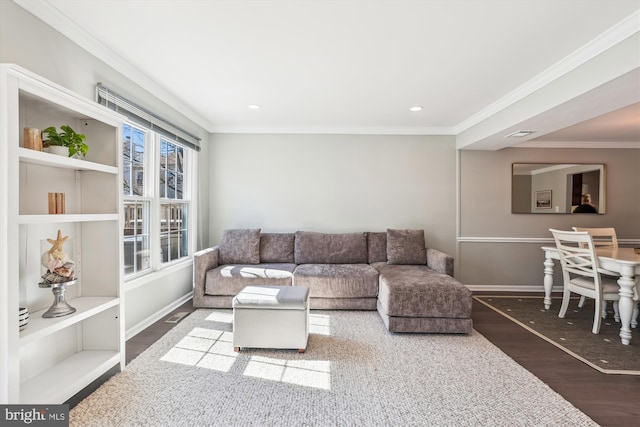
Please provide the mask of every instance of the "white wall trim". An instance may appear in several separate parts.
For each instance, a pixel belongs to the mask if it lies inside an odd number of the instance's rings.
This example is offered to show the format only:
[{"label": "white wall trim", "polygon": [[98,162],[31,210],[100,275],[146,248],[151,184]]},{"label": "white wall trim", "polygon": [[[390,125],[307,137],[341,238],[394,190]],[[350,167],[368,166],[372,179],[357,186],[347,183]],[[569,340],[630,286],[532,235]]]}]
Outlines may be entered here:
[{"label": "white wall trim", "polygon": [[142,73],[135,67],[72,21],[62,13],[52,4],[45,0],[14,0],[15,3],[35,16],[108,65],[146,90],[153,95],[184,115],[203,128],[209,130],[212,125],[201,115],[188,106],[182,101]]},{"label": "white wall trim", "polygon": [[511,147],[515,148],[581,148],[579,149],[588,148],[596,149],[600,148],[613,149],[640,149],[640,142],[635,141],[559,141],[535,140],[523,142]]},{"label": "white wall trim", "polygon": [[182,297],[168,305],[159,310],[153,314],[127,330],[125,334],[125,340],[128,340],[156,322],[160,320],[165,316],[180,306],[188,301],[193,298],[193,290]]},{"label": "white wall trim", "polygon": [[503,110],[544,87],[560,77],[570,72],[610,48],[636,33],[640,31],[640,10],[632,14],[579,49],[561,60],[502,98],[455,126],[455,133],[458,134],[463,132]]},{"label": "white wall trim", "polygon": [[531,238],[523,237],[466,237],[462,236],[458,238],[458,242],[463,243],[525,243],[548,244],[553,244],[554,240],[552,237],[547,238],[545,237],[535,237]]},{"label": "white wall trim", "polygon": [[[554,239],[550,237],[549,238],[541,237],[535,237],[531,238],[527,237],[458,237],[457,241],[461,243],[530,243],[554,245]],[[618,239],[619,245],[624,246],[640,245],[640,239]]]},{"label": "white wall trim", "polygon": [[223,126],[214,126],[209,130],[213,133],[224,134],[299,134],[330,135],[422,135],[434,136],[435,135],[455,135],[455,130],[451,127],[352,127],[348,126],[344,127],[335,126],[323,127],[301,126],[263,127],[247,127],[239,126],[235,127]]}]

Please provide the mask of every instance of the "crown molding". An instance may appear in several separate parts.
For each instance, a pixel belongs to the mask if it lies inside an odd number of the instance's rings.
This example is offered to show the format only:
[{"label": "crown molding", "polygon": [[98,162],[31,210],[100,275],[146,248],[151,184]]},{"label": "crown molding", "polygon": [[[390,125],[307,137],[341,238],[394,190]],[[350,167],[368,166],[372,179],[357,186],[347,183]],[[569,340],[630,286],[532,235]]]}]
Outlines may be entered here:
[{"label": "crown molding", "polygon": [[159,99],[209,132],[212,125],[205,118],[186,105],[179,99],[136,68],[90,34],[62,13],[50,2],[46,0],[12,0],[19,6],[29,12],[48,25],[68,38],[73,42],[108,65],[115,70],[143,88],[155,97]]},{"label": "crown molding", "polygon": [[640,31],[640,10],[638,10],[579,49],[550,67],[527,82],[497,101],[455,126],[455,133],[459,134],[476,125],[537,91],[562,76],[566,74],[629,37]]},{"label": "crown molding", "polygon": [[275,127],[255,127],[213,126],[210,131],[215,134],[231,133],[234,134],[326,134],[337,135],[341,134],[350,135],[415,135],[419,136],[430,135],[455,135],[455,129],[448,127],[312,127],[314,126],[307,127],[303,126],[297,127],[293,126]]},{"label": "crown molding", "polygon": [[546,141],[548,140],[541,141],[531,140],[511,146],[511,148],[569,148],[592,149],[640,149],[640,141]]}]

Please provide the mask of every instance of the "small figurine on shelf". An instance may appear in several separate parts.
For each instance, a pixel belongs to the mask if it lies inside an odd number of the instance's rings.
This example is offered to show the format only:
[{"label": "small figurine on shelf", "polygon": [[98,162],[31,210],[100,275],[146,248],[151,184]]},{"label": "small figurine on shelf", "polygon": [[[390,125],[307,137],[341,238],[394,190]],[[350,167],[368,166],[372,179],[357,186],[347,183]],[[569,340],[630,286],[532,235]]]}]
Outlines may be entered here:
[{"label": "small figurine on shelf", "polygon": [[38,285],[41,287],[51,287],[54,295],[54,302],[47,312],[42,315],[46,318],[59,317],[73,313],[77,310],[67,303],[64,296],[67,286],[75,284],[77,280],[75,277],[75,264],[63,250],[63,246],[69,237],[68,236],[62,237],[61,230],[58,230],[56,239],[46,239],[52,246],[49,250],[43,253],[41,260],[41,264],[47,269],[46,273],[42,276],[42,282]]}]

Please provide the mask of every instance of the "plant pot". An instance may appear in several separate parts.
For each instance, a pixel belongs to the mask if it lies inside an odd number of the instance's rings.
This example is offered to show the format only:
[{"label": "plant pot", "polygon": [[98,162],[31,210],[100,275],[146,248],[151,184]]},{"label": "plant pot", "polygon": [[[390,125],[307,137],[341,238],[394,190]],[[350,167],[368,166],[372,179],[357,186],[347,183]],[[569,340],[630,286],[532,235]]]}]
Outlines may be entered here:
[{"label": "plant pot", "polygon": [[69,151],[68,147],[64,146],[49,146],[48,148],[50,153],[66,157],[70,156],[69,155]]},{"label": "plant pot", "polygon": [[25,307],[20,307],[19,310],[19,330],[21,331],[26,327],[29,322],[29,312],[27,308]]}]

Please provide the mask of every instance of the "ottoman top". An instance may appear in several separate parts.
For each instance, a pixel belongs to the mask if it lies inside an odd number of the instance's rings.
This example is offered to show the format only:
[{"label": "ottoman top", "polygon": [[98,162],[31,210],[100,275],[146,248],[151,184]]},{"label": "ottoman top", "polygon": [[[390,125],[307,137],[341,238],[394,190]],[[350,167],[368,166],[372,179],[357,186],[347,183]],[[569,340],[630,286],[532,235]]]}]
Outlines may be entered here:
[{"label": "ottoman top", "polygon": [[232,304],[233,308],[249,308],[303,310],[307,309],[309,290],[307,287],[295,286],[245,286],[233,299]]}]

